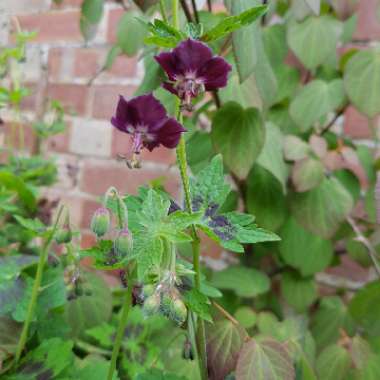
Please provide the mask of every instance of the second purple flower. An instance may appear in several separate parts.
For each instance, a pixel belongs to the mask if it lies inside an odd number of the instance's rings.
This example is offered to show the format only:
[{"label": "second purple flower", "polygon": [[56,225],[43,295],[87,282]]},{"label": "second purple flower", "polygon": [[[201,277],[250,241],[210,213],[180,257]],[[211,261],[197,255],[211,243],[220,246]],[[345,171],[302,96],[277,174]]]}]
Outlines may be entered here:
[{"label": "second purple flower", "polygon": [[164,83],[164,87],[169,91],[177,95],[182,101],[182,106],[191,111],[191,99],[198,96],[201,92],[217,90],[227,85],[228,75],[232,68],[222,57],[214,56],[211,49],[205,43],[191,39],[182,42],[170,52],[164,52],[155,57],[156,61],[160,64],[168,76],[169,81]]}]

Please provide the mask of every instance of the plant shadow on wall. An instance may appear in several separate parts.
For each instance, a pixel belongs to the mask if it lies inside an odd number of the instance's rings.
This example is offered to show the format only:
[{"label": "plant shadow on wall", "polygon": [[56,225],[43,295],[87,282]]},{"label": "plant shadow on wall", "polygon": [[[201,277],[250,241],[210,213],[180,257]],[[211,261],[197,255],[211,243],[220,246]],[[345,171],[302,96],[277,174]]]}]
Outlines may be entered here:
[{"label": "plant shadow on wall", "polygon": [[[5,380],[52,379],[217,379],[325,379],[380,379],[380,307],[379,228],[376,218],[376,179],[378,147],[376,117],[380,112],[380,52],[375,48],[357,49],[353,36],[357,20],[353,1],[321,1],[277,2],[266,6],[250,0],[225,1],[225,11],[213,13],[213,1],[207,1],[207,11],[197,9],[197,2],[175,1],[135,1],[136,7],[128,8],[118,24],[117,42],[110,50],[102,70],[108,69],[119,54],[136,55],[142,48],[146,74],[133,100],[120,97],[110,124],[132,138],[131,152],[120,152],[130,176],[144,164],[139,157],[142,150],[152,151],[161,145],[177,151],[177,163],[183,187],[184,202],[177,201],[160,186],[141,187],[136,195],[119,193],[113,186],[104,194],[90,224],[97,239],[95,246],[82,250],[78,243],[81,234],[72,227],[66,207],[59,207],[52,222],[40,216],[37,187],[52,184],[56,169],[38,156],[27,158],[15,150],[0,171],[1,262],[0,287],[0,370]],[[366,116],[375,136],[370,147],[358,144],[340,130],[340,119],[350,105]],[[202,236],[206,235],[235,259],[220,272],[201,266]],[[90,41],[101,19],[104,5],[102,0],[84,0],[80,26],[85,39]],[[24,90],[18,82],[9,88],[1,87],[1,106],[13,108],[17,117]],[[34,129],[40,137],[61,131],[64,110],[53,101],[54,123],[37,122]],[[0,56],[5,75],[21,59],[28,35],[20,33],[17,47]],[[122,286],[112,289],[80,262],[90,257],[94,270],[118,272]],[[367,274],[359,283],[333,270],[343,262]],[[287,64],[290,52],[298,60],[296,65]]]}]

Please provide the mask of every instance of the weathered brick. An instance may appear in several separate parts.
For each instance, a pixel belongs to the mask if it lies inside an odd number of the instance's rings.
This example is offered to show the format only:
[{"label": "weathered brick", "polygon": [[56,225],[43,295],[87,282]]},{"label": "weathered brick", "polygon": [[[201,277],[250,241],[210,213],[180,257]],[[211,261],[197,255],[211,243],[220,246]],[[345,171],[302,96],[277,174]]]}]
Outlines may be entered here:
[{"label": "weathered brick", "polygon": [[[159,147],[151,152],[145,149],[142,151],[141,158],[143,162],[149,161],[152,162],[156,162],[171,165],[175,164],[176,156],[174,149],[168,149],[163,147]],[[115,128],[111,128],[113,129],[112,145],[112,156],[115,157],[119,154],[124,155],[129,155],[131,151],[132,146],[131,141],[131,136],[125,133],[121,132]]]},{"label": "weathered brick", "polygon": [[133,57],[131,58],[124,55],[117,57],[114,62],[110,69],[104,74],[106,74],[119,77],[129,77],[134,78],[137,74],[137,57]]},{"label": "weathered brick", "polygon": [[35,108],[37,96],[38,87],[36,83],[29,83],[25,82],[27,83],[23,83],[23,87],[29,88],[28,89],[30,94],[23,98],[21,102],[21,109],[24,110],[34,110]]},{"label": "weathered brick", "polygon": [[[357,109],[352,106],[349,106],[344,115],[344,132],[348,135],[353,138],[363,139],[372,138],[372,132],[369,126],[368,118],[360,113]],[[380,126],[380,118],[378,117],[374,120],[375,125]]]},{"label": "weathered brick", "polygon": [[61,76],[63,56],[65,52],[65,49],[59,48],[51,48],[50,50],[49,48],[48,61],[48,67],[49,79],[53,81],[59,80],[60,76]]},{"label": "weathered brick", "polygon": [[35,135],[33,130],[30,125],[14,122],[5,122],[2,127],[4,137],[8,147],[10,144],[12,148],[16,149],[20,149],[24,148],[24,150],[29,151],[34,144],[35,139]]},{"label": "weathered brick", "polygon": [[379,13],[378,9],[379,5],[378,0],[362,0],[358,2],[358,21],[357,28],[353,37],[360,40],[380,40],[380,28]]},{"label": "weathered brick", "polygon": [[143,168],[138,170],[129,170],[124,163],[115,163],[115,161],[103,161],[91,159],[86,159],[83,166],[80,185],[80,189],[84,192],[96,195],[102,195],[110,186],[114,186],[122,193],[136,193],[139,186],[146,184],[150,181],[156,179],[162,179],[167,190],[174,195],[178,194],[180,188],[178,175],[168,171],[169,170]]},{"label": "weathered brick", "polygon": [[[84,249],[89,248],[95,245],[96,241],[96,238],[94,234],[90,232],[86,231],[83,231],[81,235],[81,248]],[[88,262],[87,260],[87,264],[88,266]],[[84,264],[86,265],[86,261]],[[83,262],[82,263],[83,265]]]},{"label": "weathered brick", "polygon": [[63,105],[68,112],[77,114],[81,115],[85,114],[87,103],[88,92],[88,88],[86,85],[66,84],[49,84],[48,89],[48,95],[50,98],[59,100]]},{"label": "weathered brick", "polygon": [[16,1],[5,1],[6,5],[6,10],[11,14],[15,14],[33,12],[40,12],[49,9],[50,1],[51,0],[18,0]]},{"label": "weathered brick", "polygon": [[107,41],[111,43],[115,43],[116,41],[116,35],[117,25],[119,21],[123,15],[125,11],[122,9],[113,9],[108,12],[107,29]]},{"label": "weathered brick", "polygon": [[84,229],[89,229],[90,227],[92,217],[96,209],[98,209],[101,205],[100,203],[94,200],[86,200],[83,202],[82,209],[82,214],[80,223],[80,227]]},{"label": "weathered brick", "polygon": [[122,95],[128,99],[132,96],[137,87],[128,85],[124,86],[116,85],[94,85],[93,88],[94,93],[94,97],[92,109],[92,115],[96,118],[107,119],[109,120],[113,115],[115,111],[119,96]]},{"label": "weathered brick", "polygon": [[51,2],[51,7],[54,9],[63,9],[68,8],[75,7],[79,8],[83,2],[83,0],[61,0],[60,2],[52,1]]},{"label": "weathered brick", "polygon": [[62,155],[53,158],[57,166],[58,174],[57,182],[54,186],[60,189],[64,189],[68,190],[73,189],[76,185],[78,181],[79,166],[78,158],[75,156]]},{"label": "weathered brick", "polygon": [[70,139],[70,152],[78,154],[99,157],[109,157],[111,153],[111,144],[112,132],[111,127],[108,122],[88,119],[78,119],[73,120]]},{"label": "weathered brick", "polygon": [[38,31],[36,38],[32,41],[37,42],[60,42],[58,41],[66,42],[81,41],[82,39],[79,26],[80,12],[75,10],[68,11],[61,11],[33,14],[19,15],[18,20],[22,29],[29,31]]},{"label": "weathered brick", "polygon": [[100,67],[101,55],[102,55],[100,51],[96,49],[79,49],[79,48],[75,50],[74,67],[74,76],[77,77],[91,78],[97,73]]},{"label": "weathered brick", "polygon": [[54,136],[48,138],[45,144],[46,150],[52,152],[61,153],[65,153],[69,151],[69,147],[71,130],[71,122],[66,121],[66,127],[64,132]]}]

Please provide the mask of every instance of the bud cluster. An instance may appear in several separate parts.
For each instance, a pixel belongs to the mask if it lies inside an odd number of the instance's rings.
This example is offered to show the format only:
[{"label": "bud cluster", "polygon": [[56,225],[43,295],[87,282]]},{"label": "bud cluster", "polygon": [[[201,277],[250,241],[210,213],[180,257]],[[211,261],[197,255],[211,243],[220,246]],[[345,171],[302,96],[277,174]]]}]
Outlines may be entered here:
[{"label": "bud cluster", "polygon": [[187,320],[187,309],[183,301],[182,301],[180,293],[174,284],[167,282],[160,282],[157,286],[150,284],[144,286],[143,290],[144,298],[143,311],[146,316],[151,316],[155,314],[160,313],[172,320],[179,325],[181,325]]}]

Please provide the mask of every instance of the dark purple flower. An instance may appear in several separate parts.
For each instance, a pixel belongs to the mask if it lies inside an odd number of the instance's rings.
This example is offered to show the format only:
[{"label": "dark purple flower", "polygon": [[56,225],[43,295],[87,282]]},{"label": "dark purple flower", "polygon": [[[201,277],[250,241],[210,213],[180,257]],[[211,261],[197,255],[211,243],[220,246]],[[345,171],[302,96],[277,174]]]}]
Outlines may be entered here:
[{"label": "dark purple flower", "polygon": [[182,42],[170,52],[164,52],[155,57],[156,60],[162,67],[168,75],[169,81],[164,83],[164,88],[175,94],[182,100],[183,104],[186,108],[191,108],[191,99],[197,96],[204,91],[212,91],[226,86],[229,72],[232,68],[223,58],[213,55],[212,51],[205,43],[191,39]]},{"label": "dark purple flower", "polygon": [[128,101],[122,96],[120,96],[116,111],[116,116],[112,117],[111,122],[116,128],[125,133],[131,134],[133,143],[133,162],[136,163],[136,155],[140,154],[142,148],[146,147],[150,151],[162,144],[164,146],[168,148],[174,148],[178,145],[182,132],[186,131],[181,124],[174,119],[168,116],[164,107],[151,93],[147,95],[139,96]]}]

